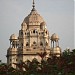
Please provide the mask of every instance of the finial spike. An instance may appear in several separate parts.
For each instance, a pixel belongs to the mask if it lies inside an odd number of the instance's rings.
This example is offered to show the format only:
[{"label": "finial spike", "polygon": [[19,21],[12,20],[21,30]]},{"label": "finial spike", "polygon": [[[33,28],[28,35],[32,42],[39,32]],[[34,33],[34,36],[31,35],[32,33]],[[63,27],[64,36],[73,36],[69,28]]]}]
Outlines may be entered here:
[{"label": "finial spike", "polygon": [[33,0],[33,4],[35,4],[34,0]]},{"label": "finial spike", "polygon": [[33,9],[32,9],[34,12],[35,8],[35,4],[34,0],[33,1],[33,6],[32,4]]}]

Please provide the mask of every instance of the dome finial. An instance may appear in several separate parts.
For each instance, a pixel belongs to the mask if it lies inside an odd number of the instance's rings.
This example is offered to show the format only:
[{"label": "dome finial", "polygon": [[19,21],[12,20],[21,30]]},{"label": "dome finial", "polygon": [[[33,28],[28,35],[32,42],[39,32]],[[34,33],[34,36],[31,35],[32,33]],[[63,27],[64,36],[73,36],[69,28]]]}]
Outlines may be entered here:
[{"label": "dome finial", "polygon": [[34,0],[33,0],[33,4],[32,7],[33,7],[32,11],[36,10],[35,9],[35,4]]}]

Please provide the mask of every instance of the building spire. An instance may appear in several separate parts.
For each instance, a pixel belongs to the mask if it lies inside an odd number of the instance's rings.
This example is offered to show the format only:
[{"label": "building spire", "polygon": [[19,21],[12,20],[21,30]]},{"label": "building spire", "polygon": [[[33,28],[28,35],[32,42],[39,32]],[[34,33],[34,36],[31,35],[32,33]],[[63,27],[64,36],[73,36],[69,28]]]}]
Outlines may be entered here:
[{"label": "building spire", "polygon": [[34,0],[33,0],[33,4],[32,7],[33,7],[32,11],[36,10],[35,9],[35,4]]}]

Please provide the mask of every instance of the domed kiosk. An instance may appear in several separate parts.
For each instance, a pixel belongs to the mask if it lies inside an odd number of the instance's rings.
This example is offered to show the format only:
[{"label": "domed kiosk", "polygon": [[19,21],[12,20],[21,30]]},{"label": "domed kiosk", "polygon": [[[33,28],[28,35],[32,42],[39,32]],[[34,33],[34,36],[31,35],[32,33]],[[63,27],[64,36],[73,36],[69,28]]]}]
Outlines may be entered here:
[{"label": "domed kiosk", "polygon": [[59,37],[55,32],[53,35],[52,33],[51,40],[51,55],[53,55],[59,57],[60,57],[61,52],[61,48],[59,46]]}]

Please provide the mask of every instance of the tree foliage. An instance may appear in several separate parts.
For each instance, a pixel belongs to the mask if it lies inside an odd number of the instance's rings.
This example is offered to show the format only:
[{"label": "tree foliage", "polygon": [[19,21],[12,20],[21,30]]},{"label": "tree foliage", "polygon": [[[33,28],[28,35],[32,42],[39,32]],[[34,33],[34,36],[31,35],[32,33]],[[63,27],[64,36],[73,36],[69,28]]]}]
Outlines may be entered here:
[{"label": "tree foliage", "polygon": [[75,75],[75,49],[71,50],[73,51],[67,50],[66,50],[63,52],[62,53],[60,57],[53,56],[49,58],[45,59],[47,60],[43,59],[46,54],[41,54],[43,53],[39,54],[38,54],[42,59],[41,58],[41,62],[40,62],[35,58],[31,61],[28,60],[24,62],[20,62],[19,64],[14,63],[17,67],[17,69],[12,68],[11,66],[1,62],[0,65],[0,75]]}]

